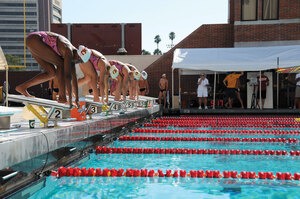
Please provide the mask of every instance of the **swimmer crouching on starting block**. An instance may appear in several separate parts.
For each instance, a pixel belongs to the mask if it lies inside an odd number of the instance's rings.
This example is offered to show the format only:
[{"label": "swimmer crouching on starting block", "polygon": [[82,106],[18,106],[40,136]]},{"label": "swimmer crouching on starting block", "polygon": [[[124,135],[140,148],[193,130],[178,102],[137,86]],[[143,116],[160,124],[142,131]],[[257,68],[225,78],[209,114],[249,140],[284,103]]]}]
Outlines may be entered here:
[{"label": "swimmer crouching on starting block", "polygon": [[132,73],[129,76],[129,99],[134,100],[139,100],[139,87],[138,83],[141,77],[141,73],[138,71],[136,67],[130,64],[127,64],[128,68],[130,69]]},{"label": "swimmer crouching on starting block", "polygon": [[[83,63],[79,63],[79,65],[84,75],[84,77],[78,80],[78,86],[81,86],[87,83],[91,86],[92,92],[94,96],[94,101],[97,102],[104,103],[104,93],[106,96],[106,101],[105,99],[106,103],[108,99],[108,94],[107,90],[108,88],[107,84],[108,80],[108,71],[109,71],[111,67],[109,62],[108,61],[101,53],[97,51],[92,49],[88,49],[88,48],[81,45],[78,50],[78,55],[80,56],[83,61]],[[100,88],[100,92],[101,100],[99,98],[99,92],[97,88],[97,81],[98,83]],[[98,77],[97,71],[100,71],[99,79]]]},{"label": "swimmer crouching on starting block", "polygon": [[[130,73],[132,73],[130,69],[129,69],[127,65],[119,61],[111,60],[109,60],[109,62],[111,66],[110,72],[110,76],[117,81],[116,85],[115,100],[116,101],[126,101],[127,90],[128,86],[128,82]],[[121,93],[123,94],[123,98],[121,100]],[[122,93],[121,91],[122,89]]]},{"label": "swimmer crouching on starting block", "polygon": [[31,79],[16,87],[16,91],[28,97],[34,97],[28,93],[27,89],[33,86],[50,80],[56,77],[58,82],[59,92],[59,97],[58,102],[63,103],[67,103],[66,92],[67,91],[69,97],[69,101],[70,109],[72,106],[72,86],[75,97],[75,102],[77,107],[79,107],[78,91],[78,87],[76,74],[75,67],[75,63],[80,63],[82,61],[77,53],[77,49],[72,45],[70,41],[63,36],[52,32],[47,32],[41,31],[39,32],[33,32],[28,35],[26,39],[26,43],[27,47],[37,62],[42,66],[45,71],[39,74]]}]

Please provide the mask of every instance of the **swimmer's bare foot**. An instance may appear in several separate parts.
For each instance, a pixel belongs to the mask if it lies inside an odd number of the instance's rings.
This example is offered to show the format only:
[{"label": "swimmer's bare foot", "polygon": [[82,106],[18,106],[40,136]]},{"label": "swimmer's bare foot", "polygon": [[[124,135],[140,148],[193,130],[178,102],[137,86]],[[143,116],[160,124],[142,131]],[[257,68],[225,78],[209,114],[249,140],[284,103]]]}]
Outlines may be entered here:
[{"label": "swimmer's bare foot", "polygon": [[22,86],[17,86],[15,89],[16,91],[23,95],[27,97],[31,97],[34,98],[34,96],[30,95],[27,90],[27,89],[22,88]]},{"label": "swimmer's bare foot", "polygon": [[94,102],[97,102],[101,103],[101,99],[100,101],[99,97],[97,97],[95,98],[94,96]]},{"label": "swimmer's bare foot", "polygon": [[68,103],[67,99],[65,98],[67,97],[63,97],[59,96],[58,102],[61,103]]}]

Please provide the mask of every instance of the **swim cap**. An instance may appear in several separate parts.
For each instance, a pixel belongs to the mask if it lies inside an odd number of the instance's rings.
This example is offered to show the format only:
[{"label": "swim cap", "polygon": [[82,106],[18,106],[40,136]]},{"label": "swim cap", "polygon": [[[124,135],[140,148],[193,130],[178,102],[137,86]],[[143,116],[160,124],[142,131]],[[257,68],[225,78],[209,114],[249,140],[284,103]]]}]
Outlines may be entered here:
[{"label": "swim cap", "polygon": [[146,80],[148,76],[147,72],[146,71],[142,71],[141,74],[141,76],[144,77],[142,78]]},{"label": "swim cap", "polygon": [[78,54],[84,63],[86,63],[90,58],[91,54],[91,50],[82,45],[80,45],[77,51]]},{"label": "swim cap", "polygon": [[141,73],[137,70],[136,69],[133,73],[135,80],[139,80],[141,76]]},{"label": "swim cap", "polygon": [[115,65],[112,65],[109,72],[110,72],[110,76],[114,79],[116,79],[119,74],[119,71]]}]

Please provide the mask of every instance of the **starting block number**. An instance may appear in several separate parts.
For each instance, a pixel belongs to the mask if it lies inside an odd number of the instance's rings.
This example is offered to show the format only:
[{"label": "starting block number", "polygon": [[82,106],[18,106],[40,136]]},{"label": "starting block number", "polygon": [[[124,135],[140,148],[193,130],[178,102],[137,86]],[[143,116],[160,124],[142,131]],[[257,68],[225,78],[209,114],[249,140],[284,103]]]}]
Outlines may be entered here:
[{"label": "starting block number", "polygon": [[120,108],[119,104],[113,104],[111,108],[111,110],[112,110],[116,111],[120,109]]},{"label": "starting block number", "polygon": [[63,111],[60,109],[56,109],[52,114],[50,118],[53,119],[62,119],[63,117]]},{"label": "starting block number", "polygon": [[133,108],[134,107],[134,103],[129,102],[128,104],[127,102],[126,108]]},{"label": "starting block number", "polygon": [[91,106],[90,112],[93,113],[91,114],[97,113],[97,107],[95,106]]}]

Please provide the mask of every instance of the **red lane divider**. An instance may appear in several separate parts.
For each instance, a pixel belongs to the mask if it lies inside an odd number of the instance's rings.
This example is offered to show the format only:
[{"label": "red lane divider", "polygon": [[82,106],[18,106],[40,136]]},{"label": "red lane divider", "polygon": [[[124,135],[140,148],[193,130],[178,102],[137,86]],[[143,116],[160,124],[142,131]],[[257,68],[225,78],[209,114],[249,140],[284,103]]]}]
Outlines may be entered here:
[{"label": "red lane divider", "polygon": [[219,138],[209,137],[152,137],[134,136],[123,136],[118,138],[121,141],[209,141],[236,142],[276,142],[293,143],[297,143],[298,141],[298,139],[294,138],[288,138],[290,139],[282,138],[223,138],[217,137]]},{"label": "red lane divider", "polygon": [[292,134],[296,134],[294,135],[300,134],[300,131],[288,131],[274,130],[270,131],[254,130],[183,130],[179,129],[175,130],[169,129],[144,129],[140,128],[133,131],[136,133],[212,133],[225,134],[229,133],[244,134],[273,134],[277,135]]},{"label": "red lane divider", "polygon": [[296,173],[292,176],[290,172],[284,173],[279,172],[275,175],[271,172],[259,172],[257,176],[256,173],[252,171],[248,172],[243,170],[239,175],[237,171],[223,171],[223,176],[219,170],[212,171],[210,170],[202,171],[204,170],[191,170],[188,174],[186,170],[175,170],[173,173],[171,169],[167,169],[165,174],[160,168],[156,173],[153,169],[126,169],[125,173],[123,168],[116,170],[115,168],[111,169],[104,168],[102,171],[101,168],[90,168],[88,169],[84,167],[80,169],[80,168],[76,167],[74,168],[70,167],[66,168],[64,167],[60,167],[57,172],[52,170],[51,174],[52,176],[61,177],[124,177],[122,176],[129,177],[180,177],[185,178],[183,177],[200,178],[230,178],[253,179],[262,179],[293,180],[300,180],[300,173]]},{"label": "red lane divider", "polygon": [[236,127],[242,128],[240,127],[247,128],[254,128],[252,127],[261,128],[287,128],[285,127],[294,128],[299,128],[300,125],[256,125],[252,124],[242,125],[238,124],[234,125],[234,124],[227,125],[219,124],[221,125],[202,123],[204,124],[190,123],[182,124],[182,123],[178,121],[178,122],[166,124],[158,123],[160,124],[154,123],[146,123],[145,122],[144,127],[166,127],[170,126],[177,127],[205,127],[220,128],[222,127],[227,128],[231,127],[238,128]]},{"label": "red lane divider", "polygon": [[295,118],[299,118],[300,116],[271,116],[273,117],[265,116],[250,116],[252,117],[242,115],[238,116],[221,116],[223,115],[217,116],[195,116],[191,117],[186,115],[183,115],[179,117],[161,117],[156,119],[159,120],[230,120],[237,119],[242,121],[247,120],[256,120],[273,122],[282,121],[295,121]]},{"label": "red lane divider", "polygon": [[123,148],[117,147],[119,148],[113,147],[96,147],[95,153],[98,154],[106,154],[110,153],[127,154],[216,154],[237,155],[283,155],[300,156],[300,151],[291,151],[288,153],[287,151],[273,150],[249,150],[227,149],[177,149],[173,149],[151,148]]}]

